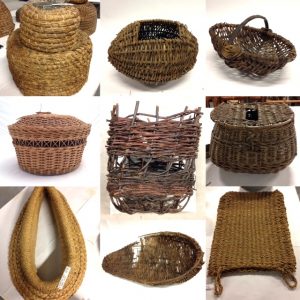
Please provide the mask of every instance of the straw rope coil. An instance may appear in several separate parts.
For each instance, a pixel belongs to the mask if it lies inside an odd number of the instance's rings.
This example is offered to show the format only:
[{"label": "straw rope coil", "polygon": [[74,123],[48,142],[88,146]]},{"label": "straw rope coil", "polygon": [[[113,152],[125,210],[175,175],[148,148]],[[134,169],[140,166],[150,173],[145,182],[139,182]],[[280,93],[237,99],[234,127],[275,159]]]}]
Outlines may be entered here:
[{"label": "straw rope coil", "polygon": [[293,274],[296,269],[296,261],[292,246],[284,202],[283,194],[277,190],[273,192],[250,192],[246,193],[234,192],[227,193],[221,197],[219,205],[211,252],[208,269],[208,276],[215,278],[215,295],[221,295],[223,290],[221,282],[221,278],[223,274],[231,274],[244,272],[267,271],[278,272],[289,287],[294,289],[297,285],[297,281]]},{"label": "straw rope coil", "polygon": [[89,71],[90,62],[92,54],[92,45],[91,41],[86,33],[79,31],[77,44],[72,50],[56,53],[46,53],[33,50],[23,45],[20,39],[20,31],[18,29],[9,36],[7,44],[7,56],[10,70],[16,84],[24,95],[47,95],[56,96],[71,95],[77,93],[82,87],[87,80]]},{"label": "straw rope coil", "polygon": [[[209,31],[214,48],[218,54],[230,68],[235,68],[250,75],[263,76],[282,68],[289,62],[293,61],[296,57],[296,51],[294,45],[288,40],[283,37],[272,32],[269,28],[268,22],[265,17],[259,15],[255,15],[248,18],[240,24],[219,23],[211,27]],[[256,18],[260,18],[264,20],[265,28],[258,29],[252,27],[246,26],[247,23]]]},{"label": "straw rope coil", "polygon": [[159,232],[142,236],[135,242],[106,256],[103,260],[102,265],[103,269],[110,274],[136,282],[153,286],[177,284],[187,281],[197,274],[201,270],[203,263],[203,253],[197,241],[190,237],[181,233],[173,232]]},{"label": "straw rope coil", "polygon": [[[212,111],[211,118],[215,123],[211,136],[210,155],[212,162],[218,166],[228,171],[250,173],[274,173],[287,167],[293,160],[297,153],[296,133],[294,123],[294,114],[288,105],[284,104],[248,103],[240,104],[222,103]],[[258,113],[258,120],[247,120],[246,115],[248,110],[253,110]]]},{"label": "straw rope coil", "polygon": [[46,113],[37,113],[36,115],[32,115],[21,117],[15,124],[8,126],[9,132],[12,137],[17,156],[18,161],[20,168],[29,173],[41,175],[57,175],[67,173],[72,171],[79,167],[91,126],[76,118],[71,116]]},{"label": "straw rope coil", "polygon": [[5,4],[2,0],[0,0],[0,37],[2,37],[10,34],[14,29],[15,25],[13,22],[13,20],[11,14],[9,10]]},{"label": "straw rope coil", "polygon": [[80,17],[80,29],[84,31],[89,35],[93,34],[96,30],[97,22],[97,10],[95,6],[91,3],[87,2],[89,3],[83,4],[79,4],[75,6],[79,11]]},{"label": "straw rope coil", "polygon": [[[107,188],[113,204],[118,210],[131,214],[138,212],[173,213],[183,210],[192,195],[195,181],[195,160],[197,156],[199,138],[201,129],[200,119],[201,115],[200,108],[190,110],[186,108],[183,112],[167,117],[160,116],[158,106],[155,115],[139,113],[137,103],[134,114],[124,117],[118,116],[118,105],[114,106],[109,126],[109,138],[107,142],[108,162],[108,179]],[[149,121],[141,120],[145,116]]]},{"label": "straw rope coil", "polygon": [[145,20],[141,21],[137,21],[128,25],[119,32],[117,36],[112,42],[108,52],[108,58],[112,65],[120,72],[129,77],[150,85],[155,85],[168,82],[168,81],[177,79],[191,70],[196,62],[198,47],[197,39],[188,30],[186,26],[178,22],[166,20]]},{"label": "straw rope coil", "polygon": [[[85,273],[86,265],[86,256],[85,243],[79,225],[66,200],[59,191],[52,187],[36,187],[24,207],[20,215],[16,224],[11,238],[9,250],[9,268],[11,277],[14,285],[20,294],[27,300],[50,300],[67,300],[75,293],[81,284]],[[35,252],[40,208],[44,197],[51,208],[57,228],[59,241],[61,245],[62,256],[61,273],[67,266],[71,268],[70,272],[62,289],[57,288],[61,278],[60,276],[51,281],[44,281],[38,276],[35,261]]]},{"label": "straw rope coil", "polygon": [[80,18],[78,10],[71,6],[58,6],[54,5],[50,6],[45,3],[23,5],[20,17],[20,39],[23,44],[31,49],[48,53],[52,53],[72,50],[77,44],[79,32],[78,31],[80,23]]}]

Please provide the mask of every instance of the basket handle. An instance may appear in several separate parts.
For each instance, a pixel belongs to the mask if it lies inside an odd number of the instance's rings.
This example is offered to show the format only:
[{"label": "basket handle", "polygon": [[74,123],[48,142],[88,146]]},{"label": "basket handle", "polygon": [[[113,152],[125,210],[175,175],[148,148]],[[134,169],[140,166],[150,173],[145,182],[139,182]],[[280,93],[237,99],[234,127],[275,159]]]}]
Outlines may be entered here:
[{"label": "basket handle", "polygon": [[254,19],[259,18],[263,19],[265,24],[265,29],[268,30],[269,30],[269,27],[267,19],[263,16],[259,15],[254,15],[252,16],[251,16],[246,19],[239,25],[238,26],[235,30],[231,35],[229,38],[229,44],[232,44],[234,40],[240,33],[243,27],[249,22]]}]

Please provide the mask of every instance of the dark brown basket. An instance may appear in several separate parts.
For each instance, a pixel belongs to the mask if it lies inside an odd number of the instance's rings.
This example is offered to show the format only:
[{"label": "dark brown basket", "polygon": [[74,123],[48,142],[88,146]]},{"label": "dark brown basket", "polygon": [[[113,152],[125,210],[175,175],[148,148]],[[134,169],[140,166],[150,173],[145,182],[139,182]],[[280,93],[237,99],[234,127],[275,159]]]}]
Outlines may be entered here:
[{"label": "dark brown basket", "polygon": [[79,10],[80,18],[80,29],[90,35],[94,33],[96,31],[97,21],[97,10],[95,6],[91,3],[87,2],[89,3],[75,5],[75,7]]},{"label": "dark brown basket", "polygon": [[10,34],[14,29],[15,25],[13,22],[13,20],[11,14],[9,10],[6,6],[3,1],[0,0],[0,37],[2,37]]},{"label": "dark brown basket", "polygon": [[212,111],[211,118],[215,123],[211,138],[210,151],[210,156],[213,163],[220,167],[233,172],[254,173],[275,173],[289,165],[293,160],[297,152],[296,136],[294,124],[294,112],[285,104],[248,103],[240,104],[222,103]]},{"label": "dark brown basket", "polygon": [[[257,15],[255,15],[248,18],[239,25],[235,24],[219,23],[211,27],[209,31],[214,48],[229,67],[238,69],[239,70],[250,75],[254,75],[263,76],[275,71],[285,66],[285,64],[294,60],[296,56],[296,51],[294,45],[289,41],[281,36],[274,33],[269,29],[267,18]],[[265,28],[258,29],[244,25],[256,18],[262,18],[265,23]]]},{"label": "dark brown basket", "polygon": [[[195,181],[194,175],[201,125],[199,121],[201,116],[200,108],[193,110],[186,109],[182,112],[168,117],[159,116],[158,106],[156,110],[156,115],[138,113],[138,102],[134,114],[124,117],[118,117],[118,105],[113,107],[112,116],[110,121],[109,138],[107,142],[108,160],[108,179],[107,188],[114,206],[119,210],[130,214],[138,212],[173,213],[181,211],[187,204],[192,194]],[[139,117],[147,117],[149,121],[144,121]]]},{"label": "dark brown basket", "polygon": [[112,42],[108,52],[108,58],[112,65],[120,72],[129,77],[150,85],[157,85],[168,81],[177,79],[191,70],[196,62],[198,47],[197,39],[188,30],[186,26],[178,22],[167,20],[144,20],[132,23],[123,28],[117,36]]},{"label": "dark brown basket", "polygon": [[42,112],[36,114],[22,117],[14,124],[9,126],[9,132],[13,139],[13,144],[15,148],[20,167],[25,171],[33,174],[44,175],[57,175],[67,173],[76,169],[80,164],[87,138],[89,134],[91,125],[84,122],[74,117],[66,115],[59,115]]}]

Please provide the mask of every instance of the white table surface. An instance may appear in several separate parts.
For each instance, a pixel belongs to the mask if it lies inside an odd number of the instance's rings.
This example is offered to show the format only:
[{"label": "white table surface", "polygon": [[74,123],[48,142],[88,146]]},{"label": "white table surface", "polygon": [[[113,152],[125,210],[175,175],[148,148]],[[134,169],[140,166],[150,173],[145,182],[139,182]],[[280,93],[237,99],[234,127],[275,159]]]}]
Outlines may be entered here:
[{"label": "white table surface", "polygon": [[[293,185],[300,186],[299,168],[300,162],[300,155],[298,154],[295,158],[291,164],[284,169],[274,174],[254,174],[238,173],[230,172],[220,168],[212,163],[209,158],[206,162],[206,184],[214,186],[235,186],[275,186],[273,185],[288,186]],[[203,118],[203,124],[205,124],[203,132],[203,136],[205,144],[209,144],[210,143],[212,128],[213,130],[214,122],[210,118],[210,113],[212,110],[212,108],[205,108]],[[299,133],[300,127],[300,107],[291,107],[295,114],[295,121],[296,135],[300,134]],[[300,150],[300,140],[298,137],[297,142],[297,146]]]},{"label": "white table surface", "polygon": [[[186,2],[179,0],[170,0],[166,1],[156,0],[125,0],[121,1],[117,0],[111,0],[102,2],[101,15],[101,42],[99,55],[102,59],[101,68],[101,95],[127,95],[145,93],[158,94],[162,93],[176,95],[179,93],[192,96],[204,90],[204,69],[205,49],[203,39],[206,31],[204,18],[205,4],[205,0],[190,0]],[[187,26],[189,31],[198,39],[199,51],[197,58],[197,62],[192,70],[181,78],[156,87],[149,87],[120,73],[104,58],[108,57],[107,51],[112,41],[121,30],[127,25],[135,21],[146,19],[167,19],[181,22]]]},{"label": "white table surface", "polygon": [[[262,79],[254,79],[247,76],[243,76],[239,71],[229,68],[218,55],[213,48],[208,31],[210,27],[218,23],[224,22],[234,24],[239,24],[251,15],[263,15],[269,20],[269,28],[275,33],[284,37],[293,43],[298,52],[300,48],[300,43],[298,26],[296,25],[299,19],[300,2],[293,0],[278,1],[268,0],[260,1],[256,3],[248,0],[228,0],[224,1],[214,0],[209,0],[206,7],[207,11],[207,19],[205,39],[205,44],[207,45],[206,62],[206,87],[207,95],[215,96],[220,95],[225,96],[238,95],[255,96],[290,95],[299,95],[300,60],[297,56],[294,61],[289,63],[282,69],[270,74]],[[263,20],[257,19],[247,24],[252,27],[263,28],[264,24]]]},{"label": "white table surface", "polygon": [[[285,284],[280,275],[276,274],[272,274],[267,272],[263,274],[258,272],[254,274],[242,274],[234,273],[230,275],[222,277],[221,280],[223,287],[223,294],[219,297],[214,296],[214,285],[210,277],[208,278],[206,300],[216,299],[229,300],[237,300],[241,299],[246,300],[266,300],[264,299],[281,300],[286,299],[293,300],[300,299],[300,270],[299,266],[300,260],[300,202],[294,187],[273,187],[273,190],[278,189],[284,196],[289,228],[291,235],[291,239],[297,263],[297,269],[295,275],[298,281],[298,287],[294,290],[290,290]],[[208,187],[206,194],[206,223],[207,265],[208,265],[216,220],[219,201],[222,195],[229,191],[244,191],[237,187]]]},{"label": "white table surface", "polygon": [[[99,73],[100,61],[101,57],[96,53],[99,53],[100,43],[101,45],[99,30],[100,32],[100,21],[101,20],[97,19],[97,29],[90,37],[93,44],[93,54],[91,60],[89,74],[88,79],[80,91],[73,95],[79,97],[90,96],[94,96],[100,84],[100,77]],[[4,47],[0,49],[0,96],[22,96],[22,94],[16,85],[9,70],[8,63],[6,55],[6,43],[9,36],[5,36],[0,38],[0,44],[4,46]],[[20,23],[16,22],[15,15],[16,11],[12,11],[13,20],[15,24],[15,29],[19,28]]]},{"label": "white table surface", "polygon": [[[99,285],[94,282],[100,282],[100,276],[99,267],[100,263],[99,254],[99,230],[100,223],[99,190],[92,188],[69,188],[66,187],[58,189],[63,193],[78,221],[84,238],[87,252],[87,268],[84,279],[76,294],[69,299],[98,300],[101,293]],[[19,300],[23,299],[16,290],[10,278],[8,266],[8,253],[10,238],[17,219],[33,188],[25,188],[18,194],[13,199],[0,209],[0,222],[1,234],[0,257],[1,278],[0,283],[0,294],[4,299],[15,300]],[[36,264],[39,269],[43,264],[43,268],[39,270],[43,274],[47,274],[55,272],[55,255],[53,256],[54,251],[56,248],[56,240],[54,226],[48,206],[44,200],[41,209],[38,228],[36,251]]]},{"label": "white table surface", "polygon": [[[66,186],[98,186],[100,181],[100,176],[99,172],[100,164],[100,154],[99,149],[100,143],[99,139],[100,131],[100,103],[96,98],[90,99],[88,102],[77,98],[62,97],[54,101],[43,97],[37,98],[19,98],[4,100],[0,100],[0,142],[1,146],[0,153],[0,185],[5,186],[28,186],[43,185]],[[19,117],[26,115],[34,114],[39,111],[47,111],[59,114],[71,115],[76,117],[83,121],[92,125],[90,134],[87,138],[87,143],[85,148],[80,166],[75,170],[67,174],[51,176],[43,176],[30,174],[20,169],[18,163],[14,147],[12,143],[12,139],[8,131],[7,126],[16,122]]]}]

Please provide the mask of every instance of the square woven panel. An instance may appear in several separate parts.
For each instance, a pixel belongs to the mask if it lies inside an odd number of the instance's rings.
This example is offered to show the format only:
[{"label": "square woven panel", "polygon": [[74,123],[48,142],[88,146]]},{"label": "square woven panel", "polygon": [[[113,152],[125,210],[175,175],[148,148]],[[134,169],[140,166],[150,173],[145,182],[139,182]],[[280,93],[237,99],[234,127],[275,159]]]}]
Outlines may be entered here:
[{"label": "square woven panel", "polygon": [[208,276],[214,277],[215,281],[215,295],[221,295],[223,288],[221,282],[221,277],[224,273],[235,272],[262,271],[272,271],[279,272],[288,286],[291,288],[296,288],[297,281],[293,274],[296,269],[296,261],[291,242],[283,195],[277,190],[273,192],[260,192],[254,193],[228,192],[222,196],[219,203],[217,219],[212,246],[208,270]]}]

